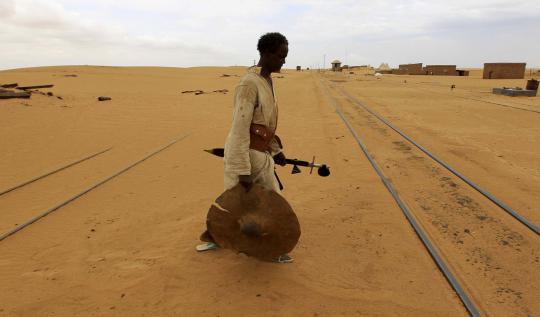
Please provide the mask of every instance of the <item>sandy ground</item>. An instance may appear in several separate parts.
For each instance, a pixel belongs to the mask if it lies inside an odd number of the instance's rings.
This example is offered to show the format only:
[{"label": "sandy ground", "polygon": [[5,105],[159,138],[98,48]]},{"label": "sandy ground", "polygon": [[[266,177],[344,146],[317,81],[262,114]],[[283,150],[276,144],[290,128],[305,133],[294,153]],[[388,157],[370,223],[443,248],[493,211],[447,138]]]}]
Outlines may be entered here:
[{"label": "sandy ground", "polygon": [[[284,193],[301,220],[302,236],[289,265],[265,263],[225,250],[200,254],[194,251],[210,204],[222,191],[222,161],[201,150],[222,146],[231,121],[233,90],[244,68],[132,68],[83,66],[34,68],[0,72],[0,83],[17,82],[21,85],[56,84],[50,91],[64,99],[34,94],[30,100],[0,100],[0,191],[80,158],[110,147],[107,153],[0,197],[0,232],[4,232],[76,194],[180,136],[187,138],[0,243],[0,316],[467,316],[466,311],[432,260],[331,106],[323,85],[333,85],[328,94],[335,96],[368,143],[390,177],[461,279],[484,313],[496,316],[533,316],[540,311],[538,290],[531,281],[539,280],[539,238],[474,193],[442,171],[430,175],[428,159],[409,159],[420,155],[371,119],[353,108],[335,89],[343,87],[401,127],[419,141],[536,223],[540,223],[540,168],[540,114],[464,98],[473,98],[540,111],[540,97],[524,99],[488,95],[492,86],[524,86],[525,80],[480,80],[475,72],[470,78],[422,76],[385,76],[380,80],[361,74],[327,74],[287,71],[274,78],[280,106],[278,134],[283,138],[286,156],[309,160],[314,155],[332,168],[328,179],[306,173],[291,175],[289,168],[277,168],[286,189]],[[181,94],[196,88],[208,92],[226,88],[229,93]],[[454,205],[432,188],[447,188]],[[97,96],[112,96],[112,101],[98,102]],[[453,92],[448,88],[452,82],[458,86]]]},{"label": "sandy ground", "polygon": [[[338,74],[326,76],[336,92],[344,87],[360,100],[387,118],[425,147],[534,222],[538,224],[538,213],[540,181],[538,172],[540,120],[538,98],[504,98],[487,93],[490,86],[524,86],[525,80],[496,81],[492,82],[472,78],[409,76],[386,76],[379,80]],[[417,149],[363,110],[348,104],[346,98],[340,98],[342,106],[401,195],[428,231],[455,270],[459,272],[462,281],[487,315],[528,316],[538,311],[538,290],[528,281],[538,279],[540,247],[537,235],[520,224],[453,175],[433,162]],[[451,91],[450,84],[455,84],[457,88]]]}]

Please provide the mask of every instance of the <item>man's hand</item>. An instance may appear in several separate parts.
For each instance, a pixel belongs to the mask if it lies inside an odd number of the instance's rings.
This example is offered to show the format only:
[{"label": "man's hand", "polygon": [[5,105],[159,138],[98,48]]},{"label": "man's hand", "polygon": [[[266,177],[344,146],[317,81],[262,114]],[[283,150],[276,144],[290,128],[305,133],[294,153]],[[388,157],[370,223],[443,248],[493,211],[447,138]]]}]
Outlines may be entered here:
[{"label": "man's hand", "polygon": [[251,188],[253,184],[251,180],[251,176],[249,175],[239,175],[239,182],[245,189],[247,193]]},{"label": "man's hand", "polygon": [[279,165],[284,166],[286,165],[286,158],[283,152],[281,152],[277,154],[273,157],[275,163]]}]

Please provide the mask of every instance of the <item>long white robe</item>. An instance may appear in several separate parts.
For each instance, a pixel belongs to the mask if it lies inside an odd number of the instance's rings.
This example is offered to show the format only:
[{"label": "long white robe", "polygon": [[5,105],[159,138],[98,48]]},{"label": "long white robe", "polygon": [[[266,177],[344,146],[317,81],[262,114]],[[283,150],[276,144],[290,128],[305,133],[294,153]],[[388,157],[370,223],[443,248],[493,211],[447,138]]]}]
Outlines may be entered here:
[{"label": "long white robe", "polygon": [[251,67],[236,88],[232,127],[226,139],[224,161],[224,178],[225,190],[232,188],[239,182],[239,175],[250,175],[251,181],[262,186],[280,193],[279,185],[274,175],[274,162],[272,157],[282,151],[275,137],[270,144],[271,151],[263,153],[249,148],[250,140],[250,127],[252,123],[264,125],[274,132],[277,126],[278,112],[277,100],[275,96],[275,92],[268,82],[260,74],[261,67]]}]

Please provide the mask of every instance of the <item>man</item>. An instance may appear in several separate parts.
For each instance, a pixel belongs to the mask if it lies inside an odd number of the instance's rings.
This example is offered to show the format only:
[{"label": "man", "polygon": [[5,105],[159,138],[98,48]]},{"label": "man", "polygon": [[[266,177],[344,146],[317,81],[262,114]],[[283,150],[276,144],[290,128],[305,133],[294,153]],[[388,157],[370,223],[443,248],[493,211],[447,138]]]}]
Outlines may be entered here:
[{"label": "man", "polygon": [[[280,193],[279,184],[274,172],[274,162],[280,165],[285,165],[285,156],[282,151],[281,142],[275,134],[278,118],[278,105],[272,80],[271,73],[279,72],[288,54],[288,41],[281,33],[268,33],[260,37],[257,47],[260,57],[258,64],[250,68],[237,87],[235,94],[235,101],[232,126],[226,140],[224,152],[224,175],[225,191],[240,183],[248,191],[254,183]],[[196,247],[198,251],[203,251],[218,248],[207,231],[200,238],[208,243]],[[287,254],[279,257],[278,262],[288,263],[293,261]]]},{"label": "man", "polygon": [[247,190],[253,182],[280,193],[279,185],[274,173],[274,161],[281,165],[285,165],[285,157],[281,149],[279,138],[275,134],[278,117],[278,107],[272,80],[271,73],[279,72],[288,54],[288,43],[286,38],[279,33],[267,33],[260,38],[257,47],[260,54],[260,59],[258,64],[248,70],[248,74],[243,77],[236,89],[234,110],[232,127],[227,138],[225,146],[225,189],[233,188],[239,181]]}]

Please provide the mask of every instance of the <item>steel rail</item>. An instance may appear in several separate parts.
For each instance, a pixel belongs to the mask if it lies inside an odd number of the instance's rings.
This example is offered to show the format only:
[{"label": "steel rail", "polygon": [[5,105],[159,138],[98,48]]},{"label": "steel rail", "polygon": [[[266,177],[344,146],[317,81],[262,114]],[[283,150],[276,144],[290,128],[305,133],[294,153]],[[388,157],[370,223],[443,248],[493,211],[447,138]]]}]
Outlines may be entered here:
[{"label": "steel rail", "polygon": [[366,106],[357,99],[342,88],[338,86],[338,90],[353,104],[359,106],[377,118],[382,122],[399,134],[416,147],[442,166],[465,182],[513,217],[538,235],[540,235],[540,227],[521,215],[499,199],[472,181],[438,157],[419,144],[387,120]]},{"label": "steel rail", "polygon": [[415,219],[409,209],[400,197],[387,178],[384,173],[370,153],[366,146],[354,129],[345,117],[343,113],[336,103],[335,98],[330,95],[327,87],[323,84],[326,94],[331,102],[336,111],[351,133],[360,147],[364,154],[371,164],[380,178],[384,185],[390,193],[404,214],[406,218],[426,248],[438,267],[452,287],[471,316],[476,317],[481,316],[477,309],[468,296],[442,258],[439,254],[436,249]]},{"label": "steel rail", "polygon": [[32,183],[36,181],[63,170],[90,159],[108,151],[112,149],[112,147],[111,147],[104,150],[91,155],[76,161],[70,163],[62,167],[52,171],[48,172],[47,173],[24,182],[18,185],[12,187],[0,192],[0,196],[1,196],[15,190]]},{"label": "steel rail", "polygon": [[56,206],[51,208],[26,222],[1,235],[0,236],[0,241],[2,241],[8,237],[16,233],[39,220],[45,217],[53,212],[70,203],[103,184],[116,177],[153,156],[161,152],[170,147],[179,141],[185,138],[191,134],[187,134],[174,140],[168,144],[151,153],[143,158],[131,164],[125,168],[106,178],[97,183],[74,196]]},{"label": "steel rail", "polygon": [[[540,113],[540,111],[535,110],[531,109],[527,109],[523,108],[495,102],[491,101],[473,98],[469,97],[461,96],[456,96],[456,97],[470,100],[477,101],[481,102],[488,103],[501,106],[515,109],[525,111],[537,113]],[[524,105],[526,104],[521,104]],[[530,105],[525,105],[528,106]]]}]

